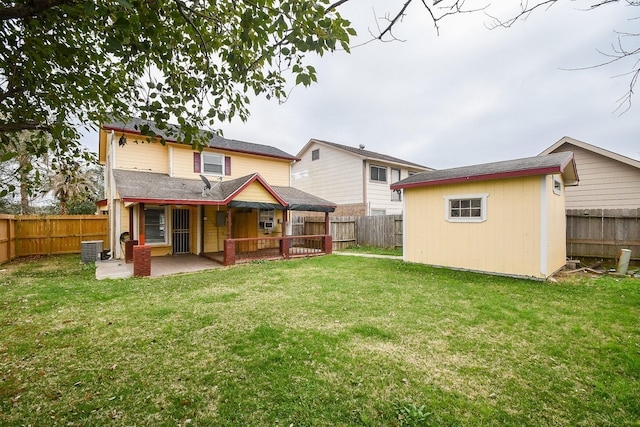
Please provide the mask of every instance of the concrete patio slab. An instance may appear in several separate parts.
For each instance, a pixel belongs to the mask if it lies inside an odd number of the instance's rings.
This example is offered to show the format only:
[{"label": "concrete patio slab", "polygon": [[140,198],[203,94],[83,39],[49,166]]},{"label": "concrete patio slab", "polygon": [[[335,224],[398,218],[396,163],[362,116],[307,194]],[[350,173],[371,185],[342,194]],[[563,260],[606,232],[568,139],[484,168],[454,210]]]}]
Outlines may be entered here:
[{"label": "concrete patio slab", "polygon": [[[209,259],[195,255],[179,255],[175,256],[155,257],[151,259],[151,277],[155,277],[207,270],[222,268],[223,266]],[[133,263],[126,264],[123,258],[122,260],[109,260],[96,262],[96,280],[111,279],[120,279],[133,277]]]}]

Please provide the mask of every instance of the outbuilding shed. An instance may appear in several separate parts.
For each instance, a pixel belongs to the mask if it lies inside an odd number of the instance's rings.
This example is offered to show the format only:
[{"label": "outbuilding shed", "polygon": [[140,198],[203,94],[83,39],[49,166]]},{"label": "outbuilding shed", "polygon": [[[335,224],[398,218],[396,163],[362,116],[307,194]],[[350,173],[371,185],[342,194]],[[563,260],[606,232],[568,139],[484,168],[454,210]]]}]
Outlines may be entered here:
[{"label": "outbuilding shed", "polygon": [[393,190],[403,190],[404,261],[504,275],[546,279],[564,266],[566,261],[566,245],[565,186],[578,185],[578,175],[572,152],[564,152],[550,155],[419,173],[391,185]]}]

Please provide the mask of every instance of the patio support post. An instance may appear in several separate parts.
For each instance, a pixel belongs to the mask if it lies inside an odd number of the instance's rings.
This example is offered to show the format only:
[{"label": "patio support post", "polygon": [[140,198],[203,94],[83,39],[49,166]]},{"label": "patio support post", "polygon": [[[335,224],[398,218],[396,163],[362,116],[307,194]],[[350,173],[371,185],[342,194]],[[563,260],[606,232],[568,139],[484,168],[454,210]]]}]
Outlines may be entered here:
[{"label": "patio support post", "polygon": [[140,203],[139,206],[139,211],[138,232],[138,244],[141,245],[145,245],[145,222],[144,203]]},{"label": "patio support post", "polygon": [[235,243],[236,242],[231,239],[226,239],[224,242],[224,265],[226,266],[230,265],[234,265],[236,261],[235,256],[236,256],[235,249]]},{"label": "patio support post", "polygon": [[325,212],[325,235],[329,235],[330,233],[330,225],[329,212]]},{"label": "patio support post", "polygon": [[283,258],[286,259],[290,258],[290,250],[289,252],[290,245],[290,241],[288,238],[284,237],[280,239],[280,253]]},{"label": "patio support post", "polygon": [[233,235],[232,237],[232,223],[231,208],[227,207],[227,238],[230,239],[234,237]]}]

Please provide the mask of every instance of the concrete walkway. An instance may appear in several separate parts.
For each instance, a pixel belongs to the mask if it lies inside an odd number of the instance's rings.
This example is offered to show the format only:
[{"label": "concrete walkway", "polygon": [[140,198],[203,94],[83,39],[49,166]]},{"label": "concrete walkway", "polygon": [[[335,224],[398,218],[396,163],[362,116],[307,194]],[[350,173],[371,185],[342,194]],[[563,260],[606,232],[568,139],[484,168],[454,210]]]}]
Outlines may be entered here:
[{"label": "concrete walkway", "polygon": [[[151,264],[151,277],[156,277],[214,269],[222,268],[223,266],[206,258],[195,255],[178,255],[176,256],[152,257]],[[133,263],[126,264],[124,259],[118,260],[96,261],[96,280],[111,279],[121,279],[133,277]]]},{"label": "concrete walkway", "polygon": [[360,253],[348,252],[344,252],[334,251],[333,254],[343,256],[355,256],[371,258],[377,258],[390,259],[401,260],[404,258],[401,256],[384,255],[374,254]]}]

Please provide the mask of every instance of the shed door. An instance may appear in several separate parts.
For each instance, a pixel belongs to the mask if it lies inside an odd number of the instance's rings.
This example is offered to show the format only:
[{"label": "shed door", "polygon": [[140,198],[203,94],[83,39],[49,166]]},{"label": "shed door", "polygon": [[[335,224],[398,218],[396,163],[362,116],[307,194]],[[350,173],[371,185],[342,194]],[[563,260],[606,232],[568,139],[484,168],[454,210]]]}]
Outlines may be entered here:
[{"label": "shed door", "polygon": [[174,209],[172,212],[172,244],[173,254],[185,254],[190,253],[190,209]]}]

